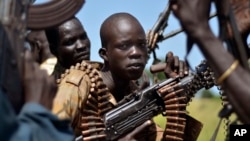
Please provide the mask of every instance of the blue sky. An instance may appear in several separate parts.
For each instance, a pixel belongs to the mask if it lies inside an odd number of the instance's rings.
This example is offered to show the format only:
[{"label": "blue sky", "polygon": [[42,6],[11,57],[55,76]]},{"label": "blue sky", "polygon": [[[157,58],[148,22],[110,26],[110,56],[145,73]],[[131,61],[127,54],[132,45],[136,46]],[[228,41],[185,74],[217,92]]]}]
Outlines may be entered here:
[{"label": "blue sky", "polygon": [[[103,62],[102,61],[98,54],[98,51],[101,46],[101,44],[99,36],[99,32],[100,26],[105,19],[112,14],[118,12],[127,12],[135,16],[141,23],[144,28],[145,32],[152,28],[159,16],[160,12],[162,12],[166,6],[168,1],[166,0],[86,0],[86,1],[82,9],[76,15],[82,23],[87,32],[89,37],[91,41],[91,60]],[[158,58],[165,58],[165,54],[169,51],[172,51],[176,55],[180,57],[180,59],[184,59],[186,52],[186,37],[185,33],[181,33],[173,37],[168,39],[158,44],[160,48],[156,50]],[[197,65],[204,59],[198,48],[195,45],[188,57],[190,63],[193,67]],[[169,18],[168,25],[163,34],[167,34],[174,30],[181,29],[178,20],[171,14]],[[217,23],[216,18],[210,19],[210,24],[213,28],[216,35],[217,33]],[[36,4],[43,3],[49,0],[36,0]],[[152,64],[152,56],[148,63],[147,68]],[[215,10],[213,9],[211,13]]]},{"label": "blue sky", "polygon": [[[140,21],[144,28],[146,32],[151,29],[158,18],[159,14],[163,11],[168,1],[164,0],[86,0],[86,1],[82,9],[76,15],[82,23],[87,32],[89,37],[91,41],[91,60],[98,61],[102,61],[98,54],[98,51],[101,46],[99,35],[99,31],[101,23],[109,16],[114,13],[119,12],[126,12],[130,13],[136,17]],[[158,58],[165,58],[165,54],[169,51],[172,51],[183,60],[186,53],[186,46],[185,48],[186,41],[186,37],[185,33],[181,33],[158,44],[160,48],[156,50]],[[203,58],[198,48],[194,47],[191,53],[188,58],[192,66],[199,64]],[[179,23],[175,17],[171,14],[169,19],[167,28],[165,30],[164,34],[167,34],[174,30],[180,29]],[[210,20],[212,26],[217,24],[216,20],[215,18]],[[36,2],[37,4],[42,3],[49,0],[37,0]],[[148,68],[152,63],[152,59],[150,59],[147,66]]]},{"label": "blue sky", "polygon": [[[77,15],[86,29],[90,38],[92,45],[91,59],[93,60],[102,61],[98,55],[98,50],[101,46],[99,35],[99,29],[102,22],[109,16],[114,13],[119,12],[126,12],[130,13],[136,17],[140,21],[144,28],[146,32],[151,29],[158,18],[159,14],[163,11],[168,1],[164,0],[104,0],[87,0],[83,8]],[[181,58],[183,59],[186,53],[186,49],[185,45],[186,41],[186,35],[183,33],[164,41],[158,44],[159,48],[156,52],[159,58],[165,58],[165,54],[169,51],[172,51]],[[179,22],[177,21],[175,17],[171,14],[168,27],[165,30],[165,34],[166,34],[172,31],[180,28]],[[199,64],[203,57],[200,53],[198,49],[193,49],[192,54],[189,58],[193,66]],[[152,59],[150,59],[147,66],[148,68],[152,63]]]}]

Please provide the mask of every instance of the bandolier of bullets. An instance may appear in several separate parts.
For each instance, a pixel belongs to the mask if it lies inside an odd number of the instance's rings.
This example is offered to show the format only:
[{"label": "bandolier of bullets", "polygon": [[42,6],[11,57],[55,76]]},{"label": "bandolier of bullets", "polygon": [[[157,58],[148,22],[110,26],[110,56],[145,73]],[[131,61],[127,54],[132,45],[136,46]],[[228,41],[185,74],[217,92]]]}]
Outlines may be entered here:
[{"label": "bandolier of bullets", "polygon": [[221,95],[221,100],[222,100],[221,102],[222,108],[218,115],[219,115],[219,118],[224,121],[224,128],[223,126],[224,130],[225,140],[229,140],[229,127],[231,123],[231,122],[233,123],[237,123],[238,121],[237,119],[234,121],[233,122],[230,119],[231,114],[234,112],[233,109],[232,105],[230,104],[226,93],[223,88],[224,87],[218,86],[217,87],[219,91],[220,97]]},{"label": "bandolier of bullets", "polygon": [[165,109],[166,109],[165,113],[167,121],[165,131],[165,137],[167,140],[171,140],[182,141],[183,139],[184,132],[186,121],[185,114],[186,116],[185,106],[186,108],[186,97],[183,95],[180,94],[184,92],[182,91],[185,90],[181,88],[177,90],[176,91],[174,87],[175,87],[177,82],[174,82],[158,90],[159,93],[169,93],[164,97]]},{"label": "bandolier of bullets", "polygon": [[[90,88],[87,100],[82,102],[81,117],[81,123],[80,127],[82,132],[82,139],[85,141],[101,140],[105,140],[106,135],[104,134],[104,130],[105,128],[102,119],[103,114],[110,110],[112,107],[111,103],[109,101],[109,94],[108,89],[104,83],[100,74],[93,66],[83,61],[81,64],[79,63],[74,66],[71,67],[70,70],[66,70],[65,74],[62,75],[61,79],[62,79],[73,70],[79,70],[85,72],[87,77],[90,81]],[[60,83],[60,80],[58,80],[58,83]]]},{"label": "bandolier of bullets", "polygon": [[189,83],[183,84],[179,81],[178,80],[167,85],[158,90],[159,93],[163,95],[165,103],[165,108],[166,110],[164,114],[166,117],[167,123],[166,121],[165,136],[166,140],[183,141],[184,139],[184,135],[186,124],[186,115],[187,113],[186,108],[188,104],[194,96],[195,93],[199,90],[203,88],[209,89],[210,88],[215,85],[215,79],[214,74],[210,68],[206,66],[206,67],[203,66],[207,64],[204,60],[200,65],[196,67],[196,71],[197,73],[193,75],[193,77]]},{"label": "bandolier of bullets", "polygon": [[219,93],[221,96],[221,101],[222,99],[221,105],[222,103],[223,108],[220,113],[220,115],[219,113],[220,118],[224,118],[224,131],[225,139],[228,140],[229,138],[229,130],[230,120],[229,118],[232,112],[233,112],[232,109],[232,105],[229,103],[228,98],[226,95],[225,91],[220,87],[218,86]]}]

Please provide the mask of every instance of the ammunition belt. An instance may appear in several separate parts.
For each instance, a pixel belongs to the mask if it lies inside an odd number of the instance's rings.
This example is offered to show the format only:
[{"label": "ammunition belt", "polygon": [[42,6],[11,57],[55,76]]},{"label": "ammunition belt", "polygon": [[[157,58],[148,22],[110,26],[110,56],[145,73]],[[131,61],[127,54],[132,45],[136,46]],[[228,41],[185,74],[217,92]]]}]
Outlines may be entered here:
[{"label": "ammunition belt", "polygon": [[[196,67],[197,72],[198,73],[194,74],[194,77],[191,82],[184,85],[184,87],[178,88],[176,88],[179,82],[178,81],[174,82],[171,83],[165,86],[158,90],[158,93],[162,94],[164,97],[165,108],[166,124],[165,131],[164,135],[166,140],[181,141],[186,140],[185,132],[190,132],[187,130],[192,130],[190,129],[184,129],[186,128],[187,116],[188,112],[186,110],[187,106],[194,96],[195,93],[199,90],[203,88],[209,89],[210,88],[215,85],[215,81],[214,72],[210,69],[212,68],[208,67],[206,61],[202,61],[201,64]],[[191,133],[195,136],[191,137],[193,139],[198,137],[198,133]]]},{"label": "ammunition belt", "polygon": [[[103,114],[110,110],[112,108],[112,104],[109,101],[110,96],[109,95],[109,91],[106,85],[104,84],[101,76],[97,69],[96,69],[90,64],[83,61],[81,64],[79,63],[74,66],[73,66],[63,74],[62,75],[61,79],[62,79],[67,75],[73,70],[79,70],[85,73],[85,79],[89,79],[90,83],[89,93],[87,97],[87,100],[81,102],[80,117],[79,120],[81,121],[75,121],[79,123],[76,128],[77,128],[81,129],[81,133],[83,141],[84,140],[105,140],[106,135],[104,134],[104,130],[105,128],[102,119]],[[58,83],[60,83],[60,79],[59,78]]]},{"label": "ammunition belt", "polygon": [[[181,94],[183,90],[184,89],[179,89],[178,91],[174,91],[168,94],[164,97],[165,109],[165,111],[164,115],[166,116],[166,124],[165,131],[164,135],[166,140],[182,141],[184,137],[184,133],[186,122],[186,117],[185,119],[186,113],[186,97],[183,95],[182,97]],[[158,90],[159,93],[166,93],[168,90],[173,89],[174,83],[172,83]]]}]

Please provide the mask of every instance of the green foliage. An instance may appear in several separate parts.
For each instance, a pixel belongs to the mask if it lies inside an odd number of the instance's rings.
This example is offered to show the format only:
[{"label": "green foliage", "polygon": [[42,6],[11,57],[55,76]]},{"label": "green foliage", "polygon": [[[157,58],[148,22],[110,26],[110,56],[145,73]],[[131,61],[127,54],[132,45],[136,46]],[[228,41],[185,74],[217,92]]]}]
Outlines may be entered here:
[{"label": "green foliage", "polygon": [[202,98],[214,98],[215,97],[213,93],[209,90],[202,90],[200,96]]},{"label": "green foliage", "polygon": [[[147,67],[145,70],[146,73],[149,77],[151,81],[152,82],[157,83],[158,82],[166,79],[164,72],[159,72],[154,74],[153,75]],[[164,59],[160,59],[160,62],[164,62]]]},{"label": "green foliage", "polygon": [[150,80],[152,83],[156,83],[166,79],[164,72],[160,72],[153,74],[151,73],[149,69],[145,69],[145,71],[147,75],[150,79]]}]

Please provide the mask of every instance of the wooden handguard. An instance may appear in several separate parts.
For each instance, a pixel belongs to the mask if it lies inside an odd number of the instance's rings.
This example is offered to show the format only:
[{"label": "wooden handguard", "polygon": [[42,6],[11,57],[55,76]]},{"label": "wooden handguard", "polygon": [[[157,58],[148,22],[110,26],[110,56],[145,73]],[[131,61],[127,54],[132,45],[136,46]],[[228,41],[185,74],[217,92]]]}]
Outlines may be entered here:
[{"label": "wooden handguard", "polygon": [[150,67],[150,71],[151,73],[155,73],[164,71],[164,70],[166,67],[166,63],[157,63],[159,64],[151,65]]},{"label": "wooden handguard", "polygon": [[62,23],[76,14],[82,7],[85,2],[85,0],[54,0],[47,3],[36,5],[30,5],[28,11],[28,21],[27,25],[28,29],[44,29],[49,27],[56,26]]}]

